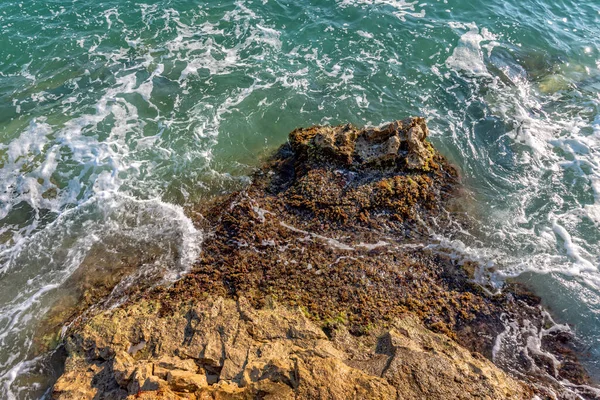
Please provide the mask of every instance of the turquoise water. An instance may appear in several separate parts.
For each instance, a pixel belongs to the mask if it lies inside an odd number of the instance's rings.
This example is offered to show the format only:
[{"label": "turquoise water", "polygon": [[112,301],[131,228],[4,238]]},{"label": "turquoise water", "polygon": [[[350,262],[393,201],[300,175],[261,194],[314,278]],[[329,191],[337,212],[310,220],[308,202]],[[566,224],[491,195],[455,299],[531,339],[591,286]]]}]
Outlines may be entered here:
[{"label": "turquoise water", "polygon": [[184,273],[201,248],[202,237],[182,211],[184,206],[245,185],[254,165],[285,141],[288,132],[301,125],[349,123],[375,125],[412,115],[427,116],[434,144],[461,168],[469,199],[470,231],[436,239],[459,257],[483,261],[482,279],[497,283],[509,276],[528,281],[540,295],[558,323],[568,323],[586,345],[589,355],[585,361],[595,378],[600,377],[600,4],[596,0],[568,1],[490,1],[477,4],[463,0],[407,2],[401,0],[259,1],[122,1],[0,0],[0,398],[38,398],[48,386],[46,361],[34,352],[35,324],[61,295],[60,285],[83,264],[98,262],[98,253],[116,251],[141,252],[150,245],[158,255],[155,262],[143,266],[138,273],[174,279]]}]

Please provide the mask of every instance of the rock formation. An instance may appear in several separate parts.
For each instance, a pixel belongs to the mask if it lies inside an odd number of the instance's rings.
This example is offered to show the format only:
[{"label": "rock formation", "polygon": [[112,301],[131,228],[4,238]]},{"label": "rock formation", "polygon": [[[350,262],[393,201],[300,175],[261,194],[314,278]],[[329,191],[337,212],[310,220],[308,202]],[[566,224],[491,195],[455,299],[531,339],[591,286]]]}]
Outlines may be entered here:
[{"label": "rock formation", "polygon": [[[556,396],[561,378],[583,385],[589,380],[567,344],[550,359],[519,353],[511,354],[511,369],[521,380],[517,381],[491,363],[496,337],[504,331],[506,319],[541,330],[544,320],[538,299],[515,285],[499,294],[491,294],[472,281],[472,269],[427,249],[431,229],[444,230],[450,219],[445,209],[456,197],[457,173],[427,141],[428,130],[423,118],[414,118],[378,128],[357,129],[349,125],[293,130],[288,143],[256,174],[250,187],[198,207],[196,224],[206,232],[201,255],[188,275],[169,287],[160,286],[150,290],[130,290],[126,303],[112,310],[89,312],[73,321],[64,340],[68,355],[65,371],[52,390],[53,399],[185,398],[192,399],[268,398],[277,399],[448,399],[452,398],[519,399]],[[544,351],[552,349],[552,340],[545,340]]]},{"label": "rock formation", "polygon": [[88,322],[83,329],[70,337],[67,344],[70,355],[66,372],[54,387],[54,398],[67,399],[99,398],[237,399],[271,398],[276,399],[443,399],[456,398],[519,399],[531,397],[531,392],[524,384],[516,382],[483,357],[460,346],[446,336],[430,332],[412,315],[404,315],[392,321],[387,330],[360,337],[352,336],[342,327],[332,340],[299,310],[290,310],[271,302],[258,311],[242,297],[237,301],[218,298],[179,304],[181,308],[162,314],[160,302],[144,301],[112,313],[100,314]]}]

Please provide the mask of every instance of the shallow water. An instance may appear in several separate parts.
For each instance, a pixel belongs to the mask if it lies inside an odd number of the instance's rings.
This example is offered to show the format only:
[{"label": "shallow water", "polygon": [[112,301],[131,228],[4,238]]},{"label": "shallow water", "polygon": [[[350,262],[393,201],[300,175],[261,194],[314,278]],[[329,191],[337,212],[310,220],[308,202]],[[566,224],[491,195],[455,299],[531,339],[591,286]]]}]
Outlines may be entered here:
[{"label": "shallow water", "polygon": [[439,240],[462,257],[482,260],[493,282],[518,275],[534,287],[558,322],[569,323],[590,350],[585,362],[596,379],[600,379],[600,53],[600,5],[595,1],[492,1],[476,5],[464,0],[406,2],[402,0],[274,1],[211,1],[203,4],[187,1],[28,1],[0,0],[0,347],[0,398],[36,398],[47,389],[44,365],[37,361],[33,338],[37,322],[62,295],[58,288],[81,266],[119,242],[143,256],[144,249],[152,247],[157,259],[140,267],[140,274],[157,274],[171,280],[184,273],[201,248],[202,235],[184,214],[182,207],[245,185],[253,166],[285,140],[288,132],[301,125],[346,123],[375,125],[416,114],[427,116],[434,144],[460,167],[469,195],[472,230]]}]

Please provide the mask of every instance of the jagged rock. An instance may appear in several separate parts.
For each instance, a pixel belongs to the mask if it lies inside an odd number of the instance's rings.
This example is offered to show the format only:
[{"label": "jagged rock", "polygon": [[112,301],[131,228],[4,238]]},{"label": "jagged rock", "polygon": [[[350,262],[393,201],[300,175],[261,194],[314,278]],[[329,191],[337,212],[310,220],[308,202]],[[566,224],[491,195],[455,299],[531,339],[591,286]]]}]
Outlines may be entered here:
[{"label": "jagged rock", "polygon": [[53,388],[53,398],[65,400],[93,399],[97,393],[97,389],[92,387],[91,382],[92,377],[78,370],[72,370],[63,374],[58,382],[56,382]]},{"label": "jagged rock", "polygon": [[[425,250],[431,232],[455,226],[456,220],[448,220],[447,206],[456,194],[457,173],[427,141],[428,129],[423,118],[414,118],[378,128],[357,129],[349,125],[300,129],[291,133],[289,142],[257,173],[248,189],[217,200],[196,211],[204,217],[195,222],[207,232],[200,256],[187,276],[168,287],[128,292],[129,302],[100,314],[91,312],[72,324],[65,343],[69,358],[52,395],[55,399],[187,398],[362,399],[446,399],[451,398],[532,399],[530,387],[509,377],[480,354],[491,358],[496,336],[505,330],[502,314],[533,329],[545,326],[539,302],[525,291],[512,290],[509,294],[490,295],[473,283],[468,271],[450,258]],[[543,382],[556,388],[557,377],[575,376],[578,384],[587,383],[587,377],[575,368],[558,366],[556,376]],[[556,358],[565,366],[578,365],[572,353],[565,351]],[[523,364],[520,377],[527,377],[529,365]],[[529,381],[541,382],[537,375]]]},{"label": "jagged rock", "polygon": [[[104,365],[112,365],[111,374],[89,374],[89,369],[79,364],[67,364],[67,370],[54,387],[53,399],[90,399],[105,396],[97,387],[112,387],[115,383],[128,392],[112,392],[113,399],[146,392],[174,396],[193,394],[199,399],[216,397],[251,398],[260,392],[273,398],[328,399],[439,399],[456,398],[521,399],[530,393],[525,386],[513,380],[481,356],[475,356],[445,336],[428,331],[413,315],[407,315],[395,321],[390,329],[360,338],[330,339],[300,312],[274,305],[260,310],[247,309],[246,300],[235,301],[219,298],[196,304],[183,304],[171,314],[158,317],[150,312],[160,312],[159,305],[142,302],[124,312],[120,310],[98,315],[79,333],[70,338],[71,349],[77,351],[79,342],[98,348],[109,348],[114,356],[109,360],[98,359],[98,353],[90,352],[84,363],[88,366],[99,365],[97,372],[104,371]],[[147,346],[151,349],[143,358],[135,358],[123,351],[139,341],[139,324],[148,320]],[[210,385],[203,365],[218,371],[217,381]],[[219,358],[205,356],[207,346],[222,349]],[[190,331],[190,316],[211,315],[201,320]],[[357,348],[363,348],[361,355],[354,354]],[[194,358],[181,359],[182,353]],[[133,367],[131,378],[126,376]]]},{"label": "jagged rock", "polygon": [[381,343],[379,349],[389,354],[390,358],[382,376],[400,392],[405,394],[405,399],[447,399],[450,393],[454,399],[471,399],[475,398],[502,399],[521,398],[524,389],[513,381],[507,379],[506,375],[479,354],[472,353],[444,335],[431,333],[410,316],[396,321],[393,329],[380,339]]},{"label": "jagged rock", "polygon": [[195,392],[199,390],[208,386],[206,375],[202,373],[198,374],[187,371],[177,370],[170,370],[167,375],[167,381],[173,390],[179,392]]},{"label": "jagged rock", "polygon": [[299,383],[297,391],[297,397],[303,399],[341,399],[403,399],[407,393],[400,393],[383,378],[367,374],[360,370],[350,367],[341,360],[332,358],[321,359],[315,358],[299,359],[298,368]]},{"label": "jagged rock", "polygon": [[306,153],[307,161],[314,162],[336,161],[346,166],[360,168],[370,164],[390,164],[402,168],[428,170],[435,153],[433,149],[426,141],[429,131],[423,118],[412,118],[402,121],[396,121],[382,128],[374,128],[358,129],[349,124],[332,127],[313,127],[305,129],[297,129],[290,134],[291,147],[299,153]]},{"label": "jagged rock", "polygon": [[112,369],[116,381],[120,387],[127,387],[135,371],[135,366],[136,362],[128,353],[123,351],[118,351],[115,355],[113,359]]},{"label": "jagged rock", "polygon": [[432,148],[426,146],[425,138],[428,136],[428,129],[424,121],[422,119],[413,124],[413,126],[408,130],[407,137],[408,147],[407,166],[412,169],[422,169],[427,167],[428,161],[432,158],[434,153]]},{"label": "jagged rock", "polygon": [[157,379],[153,379],[153,367],[151,363],[145,362],[143,363],[136,363],[136,367],[133,373],[130,381],[127,387],[129,394],[135,394],[141,391],[157,390],[159,386]]},{"label": "jagged rock", "polygon": [[165,356],[160,358],[153,364],[154,370],[154,375],[160,376],[162,379],[166,379],[166,377],[169,371],[178,370],[195,373],[198,371],[198,367],[196,363],[191,359],[182,359],[176,356]]}]

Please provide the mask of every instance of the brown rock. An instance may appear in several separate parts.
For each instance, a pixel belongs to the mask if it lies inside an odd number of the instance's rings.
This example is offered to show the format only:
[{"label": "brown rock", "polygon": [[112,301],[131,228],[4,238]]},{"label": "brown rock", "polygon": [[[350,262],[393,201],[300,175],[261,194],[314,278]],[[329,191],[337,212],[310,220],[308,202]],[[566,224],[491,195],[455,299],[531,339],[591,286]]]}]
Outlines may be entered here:
[{"label": "brown rock", "polygon": [[416,119],[413,126],[408,131],[407,137],[408,145],[407,166],[411,169],[421,169],[426,168],[428,161],[433,157],[434,153],[431,147],[426,147],[425,139],[428,135],[429,131],[423,119]]},{"label": "brown rock", "polygon": [[56,399],[69,400],[93,399],[95,397],[97,390],[91,386],[91,378],[81,371],[74,370],[69,372],[64,373],[56,384],[53,386],[52,397]]},{"label": "brown rock", "polygon": [[513,380],[487,360],[480,356],[473,356],[471,352],[460,346],[445,335],[435,334],[425,328],[411,315],[396,321],[393,329],[380,339],[380,347],[390,354],[390,359],[382,375],[387,381],[403,394],[405,399],[446,399],[450,398],[459,399],[483,398],[488,399],[521,399],[524,395],[524,386]]},{"label": "brown rock", "polygon": [[306,358],[298,361],[298,375],[299,385],[297,391],[298,397],[302,399],[389,399],[404,398],[398,396],[396,389],[385,380],[375,376],[369,375],[360,370],[349,367],[342,360],[330,358],[323,359],[319,358]]},{"label": "brown rock", "polygon": [[324,154],[329,155],[330,157],[338,159],[347,164],[352,163],[353,157],[354,147],[358,133],[354,128],[348,125],[331,128],[322,129],[317,133],[312,141],[314,145]]},{"label": "brown rock", "polygon": [[305,129],[298,129],[290,134],[290,141],[292,146],[299,154],[306,154],[306,159],[310,162],[340,162],[343,166],[363,167],[370,164],[396,164],[401,168],[406,166],[410,169],[416,169],[429,170],[429,162],[436,153],[426,141],[429,131],[423,118],[412,118],[401,121],[396,121],[381,128],[368,128],[360,130],[348,124],[332,127],[313,127]]},{"label": "brown rock", "polygon": [[135,361],[128,353],[123,351],[119,351],[115,356],[113,360],[112,368],[115,379],[120,387],[126,388],[128,385],[135,370]]},{"label": "brown rock", "polygon": [[196,373],[198,369],[197,365],[193,360],[189,359],[183,360],[176,356],[163,356],[156,361],[153,365],[153,374],[163,379],[166,379],[168,372],[174,370],[179,370]]},{"label": "brown rock", "polygon": [[179,392],[195,392],[203,388],[208,386],[207,380],[205,374],[198,374],[187,371],[179,370],[173,370],[168,372],[167,376],[167,380],[172,390]]},{"label": "brown rock", "polygon": [[127,387],[129,394],[135,394],[141,391],[158,390],[158,381],[155,379],[150,379],[153,378],[153,364],[145,362],[143,363],[138,363],[131,377],[131,381],[129,383]]},{"label": "brown rock", "polygon": [[[503,315],[534,328],[543,326],[539,304],[520,293],[489,295],[473,282],[455,261],[424,249],[429,236],[428,224],[438,232],[457,223],[446,214],[447,200],[456,194],[457,172],[427,142],[428,129],[423,118],[413,118],[378,128],[357,129],[349,125],[300,129],[291,133],[289,143],[254,176],[253,184],[197,211],[204,216],[195,222],[207,232],[200,257],[189,274],[171,286],[131,292],[127,304],[98,314],[91,312],[71,327],[65,344],[69,354],[64,373],[54,388],[53,398],[125,398],[127,394],[144,398],[295,398],[299,399],[428,398],[532,398],[532,392],[473,351],[490,356],[496,336],[505,329]],[[505,365],[520,365],[508,356]],[[556,376],[546,381],[556,389]],[[520,372],[526,377],[528,366],[525,362]]]},{"label": "brown rock", "polygon": [[[111,381],[127,386],[129,395],[141,394],[145,398],[181,398],[192,394],[197,398],[237,398],[310,399],[434,399],[459,398],[518,399],[526,397],[529,391],[482,357],[476,357],[445,336],[428,331],[415,317],[408,315],[394,322],[391,330],[359,337],[348,336],[340,326],[339,339],[329,338],[300,312],[270,303],[269,307],[257,310],[248,309],[244,298],[237,302],[220,298],[193,305],[186,303],[162,317],[148,315],[148,310],[156,310],[156,305],[140,302],[125,313],[115,311],[98,315],[86,325],[70,348],[74,350],[79,342],[107,347],[116,355],[112,360],[103,362],[113,367],[97,370],[112,372],[108,375],[89,374],[86,364],[67,362],[67,370],[54,387],[54,399],[91,398],[98,394],[84,391],[92,386],[108,388]],[[123,336],[137,339],[135,333],[141,321],[148,321],[148,345],[154,349],[149,359],[136,360],[121,350],[131,345],[122,341]],[[194,341],[185,343],[185,336],[191,334],[188,325],[191,315],[212,315],[195,325]],[[205,357],[207,346],[221,349],[220,364],[215,365],[215,356]],[[213,370],[218,375],[215,383],[209,384],[204,368]],[[195,360],[179,358],[183,350],[198,356]],[[91,366],[100,361],[92,358],[84,362]],[[127,378],[128,372],[132,367],[134,372]]]}]

